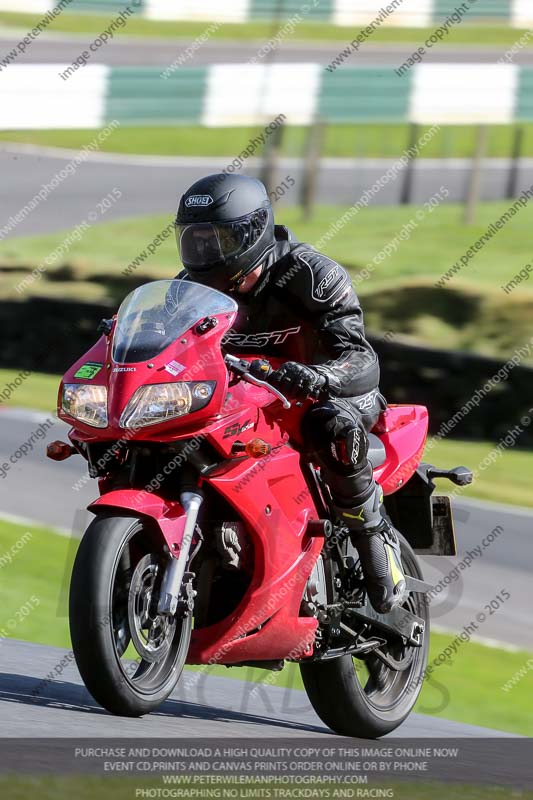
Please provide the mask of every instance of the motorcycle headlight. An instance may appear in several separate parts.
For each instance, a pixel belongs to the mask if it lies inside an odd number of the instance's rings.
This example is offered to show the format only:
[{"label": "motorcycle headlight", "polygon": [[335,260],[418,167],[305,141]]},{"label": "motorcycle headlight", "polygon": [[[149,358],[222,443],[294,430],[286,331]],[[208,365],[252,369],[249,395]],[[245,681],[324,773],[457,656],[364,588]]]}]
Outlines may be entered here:
[{"label": "motorcycle headlight", "polygon": [[216,384],[215,380],[202,382],[182,382],[146,385],[137,389],[121,415],[120,424],[122,428],[137,428],[156,424],[180,417],[204,407],[211,400]]},{"label": "motorcycle headlight", "polygon": [[107,387],[99,385],[69,384],[65,384],[63,388],[62,404],[62,408],[64,412],[92,427],[103,428],[107,427],[108,423],[107,398]]}]

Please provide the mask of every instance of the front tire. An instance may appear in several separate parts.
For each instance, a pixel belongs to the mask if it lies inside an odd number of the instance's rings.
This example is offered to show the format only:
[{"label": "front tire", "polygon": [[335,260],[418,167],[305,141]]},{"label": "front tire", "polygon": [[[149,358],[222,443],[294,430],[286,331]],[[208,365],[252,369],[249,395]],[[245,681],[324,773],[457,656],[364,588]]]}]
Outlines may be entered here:
[{"label": "front tire", "polygon": [[[411,651],[411,661],[404,671],[396,672],[382,665],[375,656],[367,656],[362,669],[357,669],[354,661],[359,661],[348,655],[329,661],[301,663],[300,668],[304,685],[311,703],[321,720],[337,734],[372,739],[384,736],[397,728],[411,712],[420,691],[427,662],[429,643],[429,607],[425,595],[420,593],[410,593],[403,606],[426,622],[422,646],[402,648]],[[404,573],[422,580],[422,574],[417,557],[405,538],[399,535]],[[390,651],[397,660],[402,654]]]},{"label": "front tire", "polygon": [[192,614],[171,620],[157,616],[158,587],[167,560],[160,539],[145,521],[137,518],[100,515],[89,525],[78,550],[73,569],[70,591],[70,632],[76,663],[85,685],[96,701],[113,714],[134,717],[154,711],[171,693],[180,677],[188,651],[192,624]]}]

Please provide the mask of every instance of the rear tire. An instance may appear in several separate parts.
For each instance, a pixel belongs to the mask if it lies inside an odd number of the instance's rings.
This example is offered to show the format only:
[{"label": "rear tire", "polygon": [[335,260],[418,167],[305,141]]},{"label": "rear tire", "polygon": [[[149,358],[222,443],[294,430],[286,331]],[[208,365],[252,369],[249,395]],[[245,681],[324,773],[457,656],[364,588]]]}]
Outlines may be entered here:
[{"label": "rear tire", "polygon": [[[348,655],[329,661],[301,663],[300,668],[304,685],[311,704],[322,721],[339,735],[375,739],[393,731],[405,720],[412,710],[422,686],[422,680],[427,662],[429,642],[429,608],[425,595],[411,592],[404,606],[425,621],[424,639],[420,648],[411,647],[413,654],[412,661],[404,671],[395,673],[385,666],[385,672],[388,682],[382,687],[376,686],[372,679],[372,671],[364,685],[358,676],[352,656]],[[422,580],[422,574],[417,557],[405,538],[400,535],[402,561],[405,573]],[[373,656],[373,667],[375,671],[377,659]]]},{"label": "rear tire", "polygon": [[[70,630],[73,650],[78,668],[85,685],[96,701],[113,714],[134,717],[154,711],[171,694],[182,672],[189,646],[193,615],[169,622],[153,613],[157,598],[156,586],[166,560],[161,543],[145,521],[137,518],[100,515],[91,522],[80,544],[73,568],[70,591]],[[132,631],[131,620],[140,620],[139,607],[145,612],[149,606],[151,616],[144,615],[151,625],[145,638],[142,624]],[[129,646],[138,652],[137,666],[122,658]],[[154,645],[149,637],[152,630],[160,634]],[[131,595],[135,587],[139,588],[139,595]]]}]

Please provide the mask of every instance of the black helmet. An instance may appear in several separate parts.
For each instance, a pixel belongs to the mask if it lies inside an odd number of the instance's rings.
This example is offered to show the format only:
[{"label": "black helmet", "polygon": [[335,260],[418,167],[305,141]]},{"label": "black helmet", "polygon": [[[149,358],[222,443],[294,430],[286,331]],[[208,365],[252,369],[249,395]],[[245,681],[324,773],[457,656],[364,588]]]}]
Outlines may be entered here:
[{"label": "black helmet", "polygon": [[181,199],[176,220],[176,235],[181,259],[188,274],[198,282],[226,292],[237,286],[243,278],[263,262],[275,246],[273,210],[265,187],[259,180],[241,175],[219,173],[205,177],[191,186]]}]

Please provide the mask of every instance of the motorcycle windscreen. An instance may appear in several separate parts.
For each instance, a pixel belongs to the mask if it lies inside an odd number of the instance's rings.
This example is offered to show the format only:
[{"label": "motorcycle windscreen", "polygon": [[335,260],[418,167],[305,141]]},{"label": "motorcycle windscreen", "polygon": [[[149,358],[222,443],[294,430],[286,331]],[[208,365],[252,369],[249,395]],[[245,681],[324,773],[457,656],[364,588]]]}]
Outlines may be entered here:
[{"label": "motorcycle windscreen", "polygon": [[137,363],[154,358],[191,327],[207,316],[236,312],[238,306],[233,299],[218,291],[193,282],[176,279],[156,281],[143,285],[128,295],[119,308],[114,336],[112,356],[115,363]]}]

